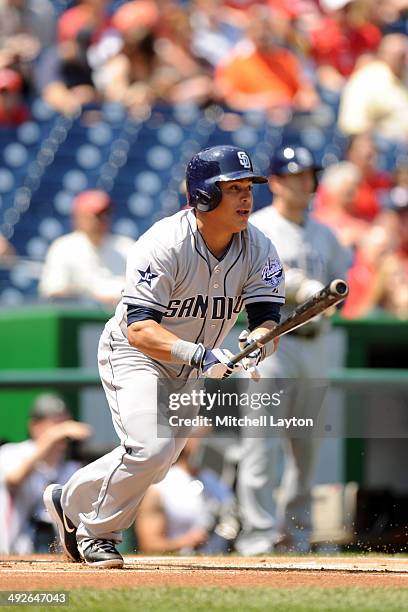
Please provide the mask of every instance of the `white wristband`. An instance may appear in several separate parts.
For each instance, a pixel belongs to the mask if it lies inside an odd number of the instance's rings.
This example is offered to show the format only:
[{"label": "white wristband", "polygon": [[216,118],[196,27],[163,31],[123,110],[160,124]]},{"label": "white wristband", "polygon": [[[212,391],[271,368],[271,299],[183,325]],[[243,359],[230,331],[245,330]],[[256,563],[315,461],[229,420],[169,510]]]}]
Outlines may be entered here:
[{"label": "white wristband", "polygon": [[181,364],[191,365],[192,360],[199,346],[199,345],[192,342],[186,341],[179,339],[172,345],[171,352],[171,359],[172,363]]}]

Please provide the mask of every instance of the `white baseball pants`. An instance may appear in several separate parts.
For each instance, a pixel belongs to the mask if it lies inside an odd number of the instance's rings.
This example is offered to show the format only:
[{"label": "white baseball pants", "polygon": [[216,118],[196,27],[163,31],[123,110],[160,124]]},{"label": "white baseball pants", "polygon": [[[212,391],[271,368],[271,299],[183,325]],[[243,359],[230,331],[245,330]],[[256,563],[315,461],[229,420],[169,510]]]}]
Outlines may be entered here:
[{"label": "white baseball pants", "polygon": [[157,377],[153,372],[141,371],[135,350],[117,335],[112,336],[106,327],[99,343],[98,358],[100,375],[112,416],[113,423],[121,444],[111,452],[77,471],[64,487],[61,501],[64,511],[77,527],[77,539],[100,538],[121,542],[121,532],[133,524],[138,507],[149,486],[162,480],[186,443],[186,437],[173,437],[159,438],[157,434]]}]

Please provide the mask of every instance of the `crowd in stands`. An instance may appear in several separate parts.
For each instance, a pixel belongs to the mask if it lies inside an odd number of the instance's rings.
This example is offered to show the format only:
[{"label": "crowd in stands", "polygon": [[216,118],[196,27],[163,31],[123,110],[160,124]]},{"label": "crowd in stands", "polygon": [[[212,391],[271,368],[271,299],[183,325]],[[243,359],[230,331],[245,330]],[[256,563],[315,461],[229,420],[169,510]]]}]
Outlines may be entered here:
[{"label": "crowd in stands", "polygon": [[[264,113],[267,122],[285,122],[298,115],[318,114],[325,92],[338,102],[337,131],[349,142],[338,162],[324,164],[312,213],[335,230],[342,242],[354,250],[354,266],[350,274],[351,294],[344,316],[357,317],[384,309],[402,318],[408,318],[408,250],[406,225],[408,212],[408,157],[400,156],[391,172],[384,172],[378,163],[378,142],[408,143],[408,83],[407,78],[408,2],[401,0],[277,0],[101,0],[0,0],[0,127],[20,126],[31,117],[30,102],[38,95],[57,112],[68,117],[78,116],[83,110],[105,102],[121,103],[135,120],[146,118],[154,104],[176,105],[188,101],[203,109],[215,104],[239,113],[254,110]],[[2,238],[0,257],[12,250]]]}]

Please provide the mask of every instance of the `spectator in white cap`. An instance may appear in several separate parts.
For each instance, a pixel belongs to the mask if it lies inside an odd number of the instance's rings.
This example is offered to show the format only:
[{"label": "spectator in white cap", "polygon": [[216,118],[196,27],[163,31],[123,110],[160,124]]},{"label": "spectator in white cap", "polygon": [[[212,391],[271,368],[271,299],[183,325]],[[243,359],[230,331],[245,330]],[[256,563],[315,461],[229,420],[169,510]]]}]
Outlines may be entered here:
[{"label": "spectator in white cap", "polygon": [[51,245],[47,254],[39,286],[40,295],[49,299],[57,299],[86,300],[111,307],[119,301],[124,280],[126,257],[134,241],[127,237],[112,234],[110,230],[112,206],[112,202],[108,194],[100,190],[88,190],[81,193],[74,199],[72,213],[74,231],[55,240]]},{"label": "spectator in white cap", "polygon": [[56,480],[66,482],[79,467],[78,462],[65,459],[68,441],[83,441],[91,435],[91,428],[86,424],[73,420],[66,404],[59,396],[49,393],[38,395],[32,406],[28,424],[30,439],[16,443],[7,443],[0,447],[0,554],[28,554],[32,552],[46,552],[55,536],[51,523],[42,503],[43,489]]}]

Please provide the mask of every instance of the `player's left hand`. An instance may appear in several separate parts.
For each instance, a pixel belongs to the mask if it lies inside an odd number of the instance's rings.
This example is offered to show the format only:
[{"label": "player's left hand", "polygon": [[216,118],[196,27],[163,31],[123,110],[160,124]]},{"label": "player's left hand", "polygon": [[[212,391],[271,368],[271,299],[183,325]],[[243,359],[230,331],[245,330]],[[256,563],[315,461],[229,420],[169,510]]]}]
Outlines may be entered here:
[{"label": "player's left hand", "polygon": [[[252,379],[256,381],[260,380],[261,376],[259,368],[257,367],[261,359],[261,349],[255,347],[253,352],[252,352],[246,357],[241,361],[242,365],[244,369]],[[249,331],[244,329],[240,334],[238,339],[238,343],[240,351],[246,348],[250,343],[254,343],[257,337],[258,336],[253,337],[248,341]]]},{"label": "player's left hand", "polygon": [[231,361],[233,355],[229,350],[220,348],[210,349],[199,345],[203,351],[199,367],[199,371],[202,376],[207,378],[222,379],[226,379],[234,373],[237,373],[243,366],[239,363],[234,365]]}]

